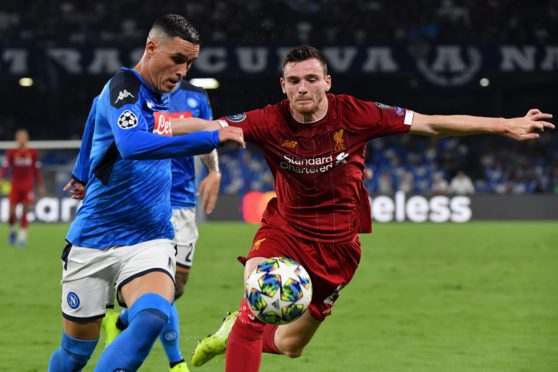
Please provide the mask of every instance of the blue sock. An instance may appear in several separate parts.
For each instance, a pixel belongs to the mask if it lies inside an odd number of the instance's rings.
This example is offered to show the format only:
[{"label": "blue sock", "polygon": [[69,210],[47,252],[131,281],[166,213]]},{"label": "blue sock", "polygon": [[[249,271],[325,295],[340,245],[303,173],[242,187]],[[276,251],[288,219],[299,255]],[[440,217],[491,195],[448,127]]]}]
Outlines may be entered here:
[{"label": "blue sock", "polygon": [[63,332],[62,337],[61,346],[51,356],[48,368],[48,372],[68,372],[81,371],[84,366],[86,365],[96,346],[98,340],[81,340],[72,338]]},{"label": "blue sock", "polygon": [[179,319],[175,303],[172,304],[169,320],[161,332],[159,338],[162,344],[168,359],[171,365],[176,364],[184,360],[180,350],[179,340],[180,336],[179,323]]},{"label": "blue sock", "polygon": [[129,322],[128,313],[129,315],[129,310],[126,308],[124,308],[119,314],[117,325],[119,329],[123,330],[128,326]]},{"label": "blue sock", "polygon": [[128,311],[129,325],[105,350],[101,356],[95,371],[104,372],[117,370],[136,371],[141,365],[149,353],[157,337],[168,321],[171,305],[168,301],[159,295],[152,293],[147,293],[139,298]]}]

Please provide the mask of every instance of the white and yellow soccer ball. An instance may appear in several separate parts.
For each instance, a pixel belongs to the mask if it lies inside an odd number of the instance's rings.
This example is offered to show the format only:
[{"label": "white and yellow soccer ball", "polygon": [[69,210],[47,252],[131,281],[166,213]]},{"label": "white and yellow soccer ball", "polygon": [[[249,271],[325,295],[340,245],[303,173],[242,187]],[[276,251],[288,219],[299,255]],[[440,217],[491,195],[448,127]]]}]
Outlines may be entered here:
[{"label": "white and yellow soccer ball", "polygon": [[263,322],[277,325],[289,323],[297,319],[307,310],[312,298],[312,286],[310,277],[305,269],[298,263],[290,258],[274,257],[263,261],[252,271],[245,285],[245,298],[251,310],[256,317]]}]

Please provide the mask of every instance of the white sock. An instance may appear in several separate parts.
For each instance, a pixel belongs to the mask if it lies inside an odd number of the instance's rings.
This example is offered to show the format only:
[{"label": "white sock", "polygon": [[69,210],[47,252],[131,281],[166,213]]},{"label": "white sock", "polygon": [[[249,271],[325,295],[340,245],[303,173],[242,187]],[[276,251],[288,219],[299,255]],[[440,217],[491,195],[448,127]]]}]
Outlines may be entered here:
[{"label": "white sock", "polygon": [[26,243],[27,235],[27,229],[25,228],[20,228],[18,232],[18,241],[20,244],[24,244]]}]

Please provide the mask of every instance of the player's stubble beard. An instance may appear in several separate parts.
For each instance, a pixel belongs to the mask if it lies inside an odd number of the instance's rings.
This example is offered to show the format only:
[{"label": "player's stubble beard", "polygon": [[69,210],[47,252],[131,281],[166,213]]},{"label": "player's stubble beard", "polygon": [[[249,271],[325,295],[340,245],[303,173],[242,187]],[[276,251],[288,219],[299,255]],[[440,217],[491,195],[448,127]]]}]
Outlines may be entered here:
[{"label": "player's stubble beard", "polygon": [[325,95],[320,97],[318,101],[312,111],[306,112],[302,112],[298,110],[294,109],[292,105],[288,105],[292,116],[296,119],[294,112],[295,111],[303,116],[303,124],[310,124],[318,121],[324,118],[327,113],[328,109],[328,103],[326,99],[324,114],[319,117],[314,116],[320,109],[323,101],[326,97]]}]

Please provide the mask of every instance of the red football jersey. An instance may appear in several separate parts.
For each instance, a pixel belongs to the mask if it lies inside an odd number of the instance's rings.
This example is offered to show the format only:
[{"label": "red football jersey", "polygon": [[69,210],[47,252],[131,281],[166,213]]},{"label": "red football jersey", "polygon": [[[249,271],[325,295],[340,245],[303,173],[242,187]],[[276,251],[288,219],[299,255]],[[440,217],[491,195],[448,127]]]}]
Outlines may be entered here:
[{"label": "red football jersey", "polygon": [[263,151],[266,160],[274,177],[277,196],[268,203],[261,222],[284,230],[301,238],[329,243],[343,242],[352,239],[358,233],[371,232],[371,214],[368,194],[363,183],[363,170],[365,166],[365,150],[367,141],[377,137],[409,132],[413,112],[397,107],[391,107],[378,103],[362,101],[351,96],[327,94],[328,110],[324,118],[314,123],[304,124],[295,121],[291,114],[288,100],[243,114],[222,118],[230,125],[242,128],[246,140],[259,146]]},{"label": "red football jersey", "polygon": [[7,174],[10,168],[12,169],[11,180],[12,188],[21,189],[32,190],[34,181],[40,185],[42,182],[40,171],[40,163],[37,150],[28,148],[24,149],[17,148],[8,150],[6,156],[6,160],[4,161],[1,173],[0,178],[4,178]]}]

